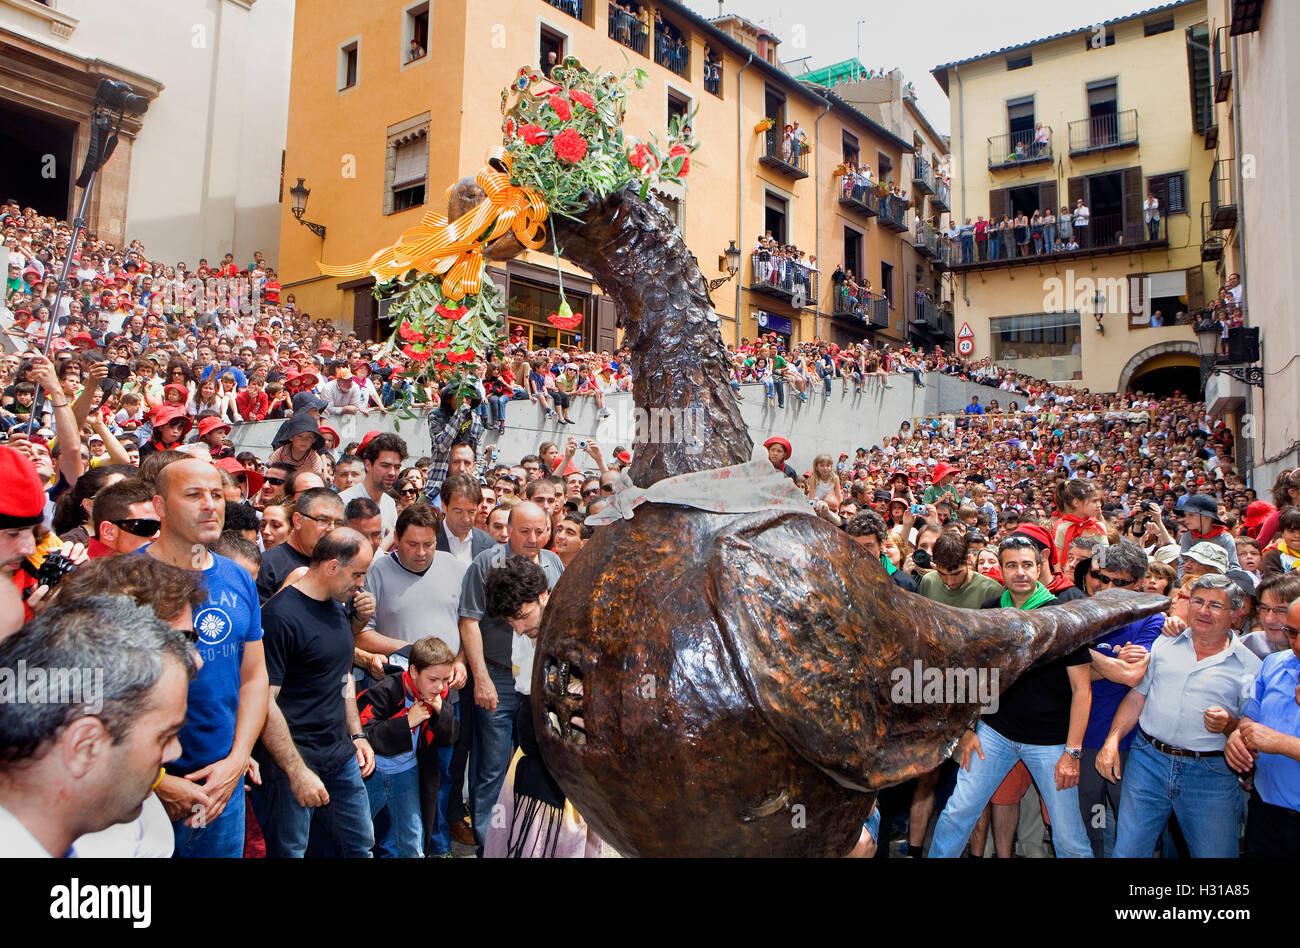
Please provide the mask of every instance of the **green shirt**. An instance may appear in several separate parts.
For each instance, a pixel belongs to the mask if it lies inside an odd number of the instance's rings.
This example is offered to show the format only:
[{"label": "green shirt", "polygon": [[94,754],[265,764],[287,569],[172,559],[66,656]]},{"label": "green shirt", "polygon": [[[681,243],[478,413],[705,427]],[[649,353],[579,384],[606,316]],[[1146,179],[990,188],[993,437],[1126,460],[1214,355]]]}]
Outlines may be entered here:
[{"label": "green shirt", "polygon": [[926,573],[919,582],[918,591],[924,597],[944,605],[961,608],[978,609],[990,599],[1001,594],[1004,588],[992,578],[973,572],[966,584],[956,591],[950,590],[943,582],[937,572],[932,571]]},{"label": "green shirt", "polygon": [[950,496],[954,506],[955,507],[960,505],[960,499],[954,486],[950,484],[944,487],[940,487],[932,484],[926,488],[923,494],[923,503],[927,504],[934,504],[940,496],[946,494]]}]

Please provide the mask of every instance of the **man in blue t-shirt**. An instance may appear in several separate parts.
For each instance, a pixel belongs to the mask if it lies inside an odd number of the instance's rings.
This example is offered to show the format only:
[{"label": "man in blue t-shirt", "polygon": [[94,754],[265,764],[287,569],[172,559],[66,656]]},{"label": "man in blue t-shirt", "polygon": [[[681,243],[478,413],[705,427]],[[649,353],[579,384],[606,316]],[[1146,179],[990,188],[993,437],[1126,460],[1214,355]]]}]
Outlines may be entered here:
[{"label": "man in blue t-shirt", "polygon": [[[1110,783],[1097,772],[1095,760],[1105,741],[1118,706],[1130,689],[1141,681],[1148,665],[1150,648],[1160,633],[1166,616],[1158,614],[1128,624],[1108,632],[1094,642],[1091,651],[1092,703],[1083,743],[1079,789],[1079,807],[1095,858],[1103,858],[1113,846],[1115,821],[1119,806],[1121,781]],[[1075,569],[1075,585],[1090,596],[1104,588],[1125,588],[1135,590],[1148,571],[1148,559],[1143,549],[1127,539],[1112,546],[1099,548],[1093,556],[1080,562]],[[1134,732],[1120,740],[1121,766],[1125,762]]]},{"label": "man in blue t-shirt", "polygon": [[964,409],[964,413],[968,415],[981,415],[985,414],[985,410],[979,402],[979,396],[972,396],[972,402]]},{"label": "man in blue t-shirt", "polygon": [[189,686],[186,724],[178,736],[182,746],[181,756],[166,766],[166,774],[157,791],[174,823],[177,857],[242,858],[245,832],[243,779],[255,741],[264,726],[269,698],[258,595],[250,574],[232,560],[211,553],[207,547],[220,538],[226,505],[218,469],[208,461],[188,459],[173,462],[159,471],[153,503],[161,523],[158,539],[142,549],[149,555],[179,568],[202,571],[208,599],[195,613],[196,646],[204,664]]}]

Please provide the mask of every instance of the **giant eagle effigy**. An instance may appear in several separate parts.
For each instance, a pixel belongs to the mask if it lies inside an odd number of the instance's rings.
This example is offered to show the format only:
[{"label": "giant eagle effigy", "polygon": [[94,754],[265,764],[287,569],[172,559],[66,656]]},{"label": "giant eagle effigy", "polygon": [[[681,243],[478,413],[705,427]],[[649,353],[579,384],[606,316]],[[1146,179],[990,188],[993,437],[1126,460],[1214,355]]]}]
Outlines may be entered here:
[{"label": "giant eagle effigy", "polygon": [[[939,766],[980,711],[974,688],[963,702],[933,703],[895,701],[891,671],[904,668],[996,670],[1003,690],[1032,664],[1067,654],[1112,628],[1163,609],[1164,597],[1119,591],[1036,611],[952,609],[896,588],[877,562],[839,530],[812,513],[805,498],[765,460],[752,463],[753,446],[728,381],[728,358],[704,277],[652,188],[687,176],[695,144],[684,122],[673,122],[666,142],[625,139],[622,127],[627,93],[643,74],[591,73],[570,57],[546,78],[525,67],[502,96],[504,145],[490,150],[485,168],[450,189],[448,216],[431,211],[397,243],[350,267],[323,267],[324,273],[408,280],[393,341],[419,371],[451,371],[504,338],[501,301],[485,272],[485,261],[508,259],[528,248],[562,254],[589,274],[614,301],[631,359],[638,416],[658,410],[694,420],[687,439],[639,429],[625,486],[599,528],[554,588],[537,641],[532,695],[534,724],[545,763],[578,811],[620,853],[639,856],[842,856],[853,847],[879,790]],[[571,317],[563,304],[551,320],[562,328]]]}]

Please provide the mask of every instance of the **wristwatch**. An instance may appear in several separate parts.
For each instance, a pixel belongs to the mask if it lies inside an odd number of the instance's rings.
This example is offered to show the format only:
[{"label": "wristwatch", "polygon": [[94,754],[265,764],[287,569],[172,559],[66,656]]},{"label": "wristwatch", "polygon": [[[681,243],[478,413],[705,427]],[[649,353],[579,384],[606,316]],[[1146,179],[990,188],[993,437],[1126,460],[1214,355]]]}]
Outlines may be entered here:
[{"label": "wristwatch", "polygon": [[358,733],[350,735],[350,740],[354,742],[358,740],[365,739],[366,735],[363,733]]},{"label": "wristwatch", "polygon": [[1081,748],[1075,748],[1065,747],[1064,752],[1077,762],[1081,757]]}]

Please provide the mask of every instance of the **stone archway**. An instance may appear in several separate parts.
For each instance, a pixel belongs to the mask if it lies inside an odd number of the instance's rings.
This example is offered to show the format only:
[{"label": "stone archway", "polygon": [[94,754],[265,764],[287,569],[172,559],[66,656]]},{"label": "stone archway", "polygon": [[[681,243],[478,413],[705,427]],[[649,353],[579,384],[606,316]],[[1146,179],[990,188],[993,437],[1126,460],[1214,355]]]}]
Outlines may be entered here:
[{"label": "stone archway", "polygon": [[1121,392],[1127,391],[1132,379],[1139,374],[1141,369],[1160,357],[1170,355],[1183,355],[1190,356],[1192,361],[1187,364],[1199,364],[1199,345],[1193,341],[1167,341],[1144,348],[1135,354],[1124,366],[1119,376],[1116,391]]}]

